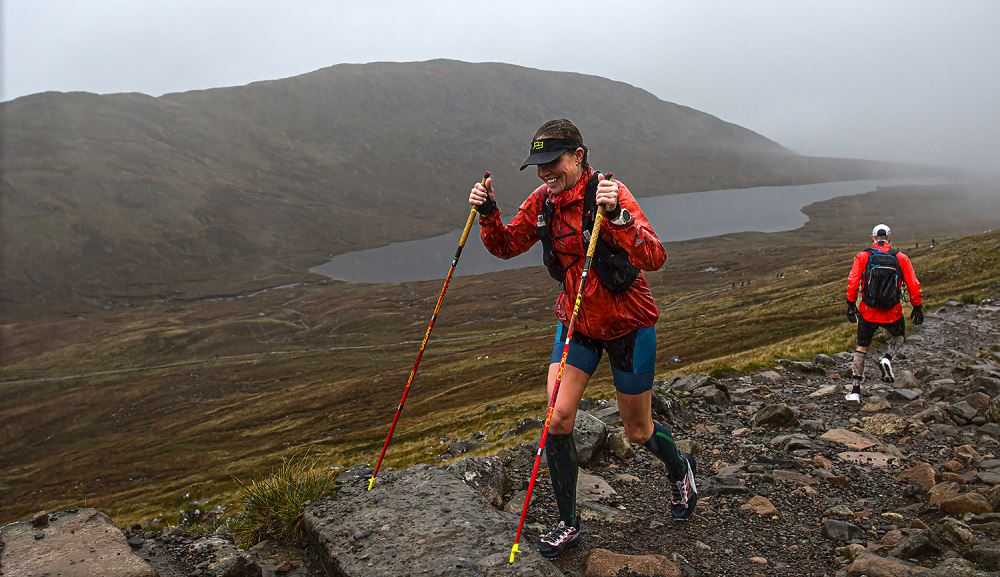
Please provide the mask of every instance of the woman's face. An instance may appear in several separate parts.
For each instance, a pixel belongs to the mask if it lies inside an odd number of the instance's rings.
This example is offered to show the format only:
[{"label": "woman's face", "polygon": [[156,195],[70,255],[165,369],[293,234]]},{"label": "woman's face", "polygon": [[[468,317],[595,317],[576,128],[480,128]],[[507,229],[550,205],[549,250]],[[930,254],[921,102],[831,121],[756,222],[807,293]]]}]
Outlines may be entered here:
[{"label": "woman's face", "polygon": [[552,194],[558,194],[573,187],[579,180],[582,174],[582,162],[584,151],[581,147],[573,151],[567,151],[551,162],[537,166],[538,175],[548,186]]}]

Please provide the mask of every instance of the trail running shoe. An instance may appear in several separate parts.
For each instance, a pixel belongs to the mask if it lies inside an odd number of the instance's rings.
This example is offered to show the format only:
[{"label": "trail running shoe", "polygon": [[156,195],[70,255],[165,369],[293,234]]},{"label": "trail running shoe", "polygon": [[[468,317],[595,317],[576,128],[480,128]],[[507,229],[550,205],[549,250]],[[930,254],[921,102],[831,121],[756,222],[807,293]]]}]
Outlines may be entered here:
[{"label": "trail running shoe", "polygon": [[845,399],[849,402],[854,402],[861,403],[861,390],[859,381],[854,381],[853,387],[849,393],[845,395]]},{"label": "trail running shoe", "polygon": [[887,383],[894,383],[894,375],[890,359],[885,357],[883,357],[879,362],[879,366],[882,376],[882,380]]},{"label": "trail running shoe", "polygon": [[689,519],[694,513],[698,499],[698,495],[695,477],[697,471],[695,459],[691,454],[681,453],[687,465],[685,474],[681,480],[671,482],[671,513],[674,520],[683,521]]},{"label": "trail running shoe", "polygon": [[541,555],[547,558],[552,559],[557,557],[566,549],[576,546],[581,540],[582,536],[578,527],[568,526],[562,521],[557,525],[539,540],[538,549]]}]

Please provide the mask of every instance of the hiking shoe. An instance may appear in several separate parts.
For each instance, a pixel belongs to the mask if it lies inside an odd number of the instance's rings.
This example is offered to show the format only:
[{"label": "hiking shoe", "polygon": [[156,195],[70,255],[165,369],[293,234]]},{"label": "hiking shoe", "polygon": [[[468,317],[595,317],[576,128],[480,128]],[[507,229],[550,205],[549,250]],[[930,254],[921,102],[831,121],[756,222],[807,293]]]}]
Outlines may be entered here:
[{"label": "hiking shoe", "polygon": [[563,550],[576,546],[581,540],[582,536],[579,527],[569,526],[561,521],[539,540],[538,549],[539,553],[543,556],[550,559],[556,558],[561,554]]},{"label": "hiking shoe", "polygon": [[881,372],[882,380],[887,383],[894,383],[894,375],[890,359],[885,357],[883,357],[879,362],[879,368]]},{"label": "hiking shoe", "polygon": [[861,403],[861,390],[859,382],[855,381],[852,388],[851,392],[845,395],[845,400],[849,402],[854,402]]},{"label": "hiking shoe", "polygon": [[671,480],[671,515],[674,520],[681,521],[689,519],[694,513],[698,498],[695,476],[697,470],[694,457],[686,453],[681,453],[687,466],[685,474],[681,480]]}]

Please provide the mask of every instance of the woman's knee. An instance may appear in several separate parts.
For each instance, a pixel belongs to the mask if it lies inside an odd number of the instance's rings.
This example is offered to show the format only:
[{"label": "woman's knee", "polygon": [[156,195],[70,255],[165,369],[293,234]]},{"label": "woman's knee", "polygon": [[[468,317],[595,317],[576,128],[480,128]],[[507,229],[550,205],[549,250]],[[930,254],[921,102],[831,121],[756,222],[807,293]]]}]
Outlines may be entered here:
[{"label": "woman's knee", "polygon": [[575,425],[576,412],[563,410],[556,407],[553,411],[549,431],[553,434],[564,435],[572,433]]}]

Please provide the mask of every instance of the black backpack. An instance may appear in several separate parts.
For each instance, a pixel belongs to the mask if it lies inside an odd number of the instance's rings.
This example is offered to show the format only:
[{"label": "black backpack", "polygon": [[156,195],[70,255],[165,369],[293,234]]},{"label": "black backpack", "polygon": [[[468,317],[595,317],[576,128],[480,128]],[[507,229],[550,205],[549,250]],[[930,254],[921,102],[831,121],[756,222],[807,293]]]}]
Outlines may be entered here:
[{"label": "black backpack", "polygon": [[[598,239],[591,268],[610,292],[623,292],[627,290],[638,275],[639,269],[631,264],[627,253],[624,249],[612,247],[601,238]],[[543,261],[551,276],[557,281],[564,282],[566,270],[560,266],[553,243],[554,239],[551,232],[551,224],[556,209],[545,197],[538,216],[537,229],[543,248]],[[585,190],[581,232],[570,227],[572,235],[580,235],[582,249],[584,256],[589,245],[590,237],[597,214],[596,194],[599,173],[595,171],[588,181]]]},{"label": "black backpack", "polygon": [[874,248],[868,248],[869,256],[863,279],[863,286],[862,301],[870,307],[878,309],[890,309],[900,302],[901,294],[899,280],[901,271],[897,255],[898,250],[894,248],[885,253],[881,252]]}]

